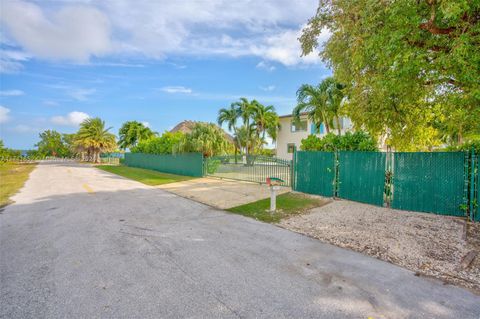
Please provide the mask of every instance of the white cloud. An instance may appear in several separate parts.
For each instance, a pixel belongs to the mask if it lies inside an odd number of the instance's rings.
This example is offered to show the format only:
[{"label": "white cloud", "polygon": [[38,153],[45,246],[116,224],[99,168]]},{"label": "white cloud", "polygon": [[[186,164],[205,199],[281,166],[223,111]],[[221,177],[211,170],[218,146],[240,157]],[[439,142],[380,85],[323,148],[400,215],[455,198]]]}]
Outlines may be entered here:
[{"label": "white cloud", "polygon": [[160,90],[167,93],[174,94],[179,93],[184,94],[188,94],[192,93],[192,90],[183,86],[167,86],[160,89]]},{"label": "white cloud", "polygon": [[33,126],[22,124],[20,124],[15,126],[10,130],[17,133],[26,133],[37,132],[38,130],[38,129],[31,127]]},{"label": "white cloud", "polygon": [[[92,1],[54,2],[49,1],[32,3],[11,0],[3,3],[1,20],[12,42],[20,46],[27,52],[37,57],[51,59],[66,59],[85,63],[93,56],[103,56],[111,54],[117,57],[145,56],[150,58],[161,59],[171,55],[218,55],[234,57],[243,56],[259,56],[262,60],[257,67],[272,71],[275,67],[266,62],[276,62],[289,66],[301,64],[315,64],[321,62],[315,53],[308,57],[300,57],[301,50],[298,41],[301,26],[316,12],[317,1],[307,0],[295,0],[236,1],[226,0],[204,1],[191,0],[179,1],[160,0],[156,1],[138,1],[134,3],[129,0]],[[12,65],[4,66],[12,70],[21,67],[18,61],[11,60]]]},{"label": "white cloud", "polygon": [[4,123],[8,121],[10,119],[9,112],[10,114],[10,109],[3,106],[0,106],[0,123]]},{"label": "white cloud", "polygon": [[275,70],[276,69],[275,66],[272,65],[264,61],[260,61],[256,66],[256,68],[265,70],[270,72]]},{"label": "white cloud", "polygon": [[21,51],[15,50],[0,50],[0,73],[16,73],[23,69],[22,62],[26,61],[30,59],[29,55]]},{"label": "white cloud", "polygon": [[79,101],[84,101],[88,99],[88,97],[96,92],[96,89],[90,89],[74,88],[76,89],[72,89],[68,90],[68,94],[73,98]]},{"label": "white cloud", "polygon": [[150,123],[146,121],[142,121],[144,122],[141,122],[145,127],[150,128]]},{"label": "white cloud", "polygon": [[273,85],[270,85],[266,86],[260,86],[260,89],[264,91],[269,92],[275,90],[276,87]]},{"label": "white cloud", "polygon": [[71,126],[76,126],[83,122],[86,119],[90,117],[89,115],[83,112],[75,111],[73,111],[64,116],[55,116],[51,118],[51,122],[58,125]]},{"label": "white cloud", "polygon": [[24,95],[24,92],[20,90],[3,90],[1,91],[0,92],[0,96],[19,96]]},{"label": "white cloud", "polygon": [[[257,55],[267,60],[279,62],[287,66],[291,66],[299,64],[316,64],[321,62],[321,61],[316,50],[307,56],[302,57],[301,54],[302,53],[300,44],[298,40],[301,34],[301,29],[296,30],[288,30],[266,37],[262,44],[253,44],[250,49],[252,54]],[[326,36],[322,34],[320,38],[322,39]]]},{"label": "white cloud", "polygon": [[88,99],[90,95],[92,95],[97,92],[95,88],[82,88],[76,87],[62,83],[57,83],[59,84],[47,84],[46,86],[53,89],[64,91],[66,95],[78,101],[84,101]]},{"label": "white cloud", "polygon": [[66,59],[76,61],[87,61],[92,55],[101,56],[111,51],[112,45],[110,38],[110,24],[108,18],[99,10],[92,6],[80,5],[65,5],[47,16],[46,11],[36,4],[20,1],[4,1],[2,5],[2,13],[0,17],[3,26],[8,30],[11,37],[28,52],[38,57],[50,59]]}]

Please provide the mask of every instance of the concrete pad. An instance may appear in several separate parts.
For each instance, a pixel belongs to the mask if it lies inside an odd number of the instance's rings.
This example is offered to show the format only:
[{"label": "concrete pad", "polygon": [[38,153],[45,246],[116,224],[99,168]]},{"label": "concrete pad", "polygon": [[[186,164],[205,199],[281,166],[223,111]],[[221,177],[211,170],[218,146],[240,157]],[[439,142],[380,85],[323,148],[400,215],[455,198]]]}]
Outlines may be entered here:
[{"label": "concrete pad", "polygon": [[[232,180],[220,179],[208,177],[168,184],[158,186],[158,187],[183,197],[192,199],[199,202],[218,208],[223,209],[234,207],[256,201],[270,197],[270,191],[267,185],[249,182]],[[288,187],[281,187],[276,194],[283,194],[292,190]]]}]

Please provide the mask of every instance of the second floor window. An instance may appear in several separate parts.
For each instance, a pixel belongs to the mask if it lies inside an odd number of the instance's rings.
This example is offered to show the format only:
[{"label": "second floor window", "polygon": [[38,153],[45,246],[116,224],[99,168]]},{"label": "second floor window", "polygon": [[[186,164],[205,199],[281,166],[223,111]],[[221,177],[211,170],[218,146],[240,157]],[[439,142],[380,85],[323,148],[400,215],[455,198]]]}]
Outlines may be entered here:
[{"label": "second floor window", "polygon": [[307,122],[306,120],[302,120],[298,121],[293,120],[291,123],[291,132],[294,132],[307,131]]}]

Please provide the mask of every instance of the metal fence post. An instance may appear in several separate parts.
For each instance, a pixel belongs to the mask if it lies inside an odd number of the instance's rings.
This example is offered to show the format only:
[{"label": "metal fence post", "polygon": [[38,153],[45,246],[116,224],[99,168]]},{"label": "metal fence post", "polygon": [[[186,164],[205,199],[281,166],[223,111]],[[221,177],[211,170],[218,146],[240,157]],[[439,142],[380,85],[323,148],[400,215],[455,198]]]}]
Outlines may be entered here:
[{"label": "metal fence post", "polygon": [[297,151],[296,146],[294,146],[292,163],[291,166],[291,178],[290,176],[291,182],[290,180],[291,184],[292,190],[296,190],[295,174],[297,162],[296,159],[297,155]]}]

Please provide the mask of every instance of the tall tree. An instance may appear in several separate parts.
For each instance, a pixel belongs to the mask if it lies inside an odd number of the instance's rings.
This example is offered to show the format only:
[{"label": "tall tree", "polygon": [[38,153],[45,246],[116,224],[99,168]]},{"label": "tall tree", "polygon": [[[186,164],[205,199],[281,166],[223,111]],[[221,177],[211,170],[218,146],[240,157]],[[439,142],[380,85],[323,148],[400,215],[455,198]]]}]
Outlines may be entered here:
[{"label": "tall tree", "polygon": [[228,129],[234,133],[234,138],[236,139],[235,148],[235,162],[237,159],[237,147],[240,148],[240,142],[237,135],[237,129],[236,125],[241,113],[239,108],[232,104],[229,108],[224,108],[220,109],[218,114],[217,121],[218,125],[221,126],[225,123],[227,124]]},{"label": "tall tree", "polygon": [[150,128],[145,126],[143,123],[136,121],[128,121],[123,124],[119,131],[119,148],[124,149],[135,147],[141,140],[145,140],[154,137],[156,134]]},{"label": "tall tree", "polygon": [[253,111],[252,118],[255,125],[257,136],[264,138],[268,127],[273,119],[275,114],[275,110],[273,106],[269,105],[270,106],[265,106],[257,102]]},{"label": "tall tree", "polygon": [[[389,1],[352,0],[320,0],[317,12],[304,29],[300,39],[304,55],[318,48],[325,63],[332,68],[336,79],[345,84],[349,102],[346,110],[356,125],[367,128],[374,135],[389,134],[390,144],[399,149],[426,149],[440,142],[461,143],[464,137],[480,132],[480,53],[480,2],[468,0],[412,0]],[[321,32],[331,33],[329,39],[323,43],[319,41]]]},{"label": "tall tree", "polygon": [[309,119],[318,127],[323,123],[324,123],[327,135],[330,131],[330,127],[332,126],[333,119],[331,110],[329,109],[328,98],[327,85],[322,85],[314,86],[307,84],[303,84],[297,91],[297,106],[294,108],[293,113],[295,120],[300,120],[301,113],[306,112]]},{"label": "tall tree", "polygon": [[[237,107],[241,117],[243,121],[243,125],[244,125],[247,131],[247,136],[251,136],[251,123],[250,121],[256,107],[257,107],[258,103],[256,100],[249,101],[247,98],[243,97],[239,99],[241,100],[240,101],[232,103],[232,107]],[[247,138],[246,144],[247,142],[246,149],[246,155],[248,158],[249,146],[249,141]]]},{"label": "tall tree", "polygon": [[54,156],[63,157],[70,156],[71,152],[62,135],[62,134],[54,130],[47,130],[39,134],[40,141],[35,145],[38,149],[38,154],[42,156]]},{"label": "tall tree", "polygon": [[82,152],[87,154],[89,161],[98,162],[100,161],[100,153],[105,152],[112,151],[116,148],[115,135],[109,132],[112,127],[106,128],[105,126],[105,122],[98,117],[96,118],[89,118],[83,121],[80,125],[80,127],[75,137],[75,144]]},{"label": "tall tree", "polygon": [[212,123],[205,123],[197,122],[194,126],[191,132],[185,135],[185,137],[178,146],[178,151],[183,152],[201,152],[204,156],[209,157],[216,155],[222,155],[226,153],[230,144],[225,135],[225,132],[218,126]]}]

